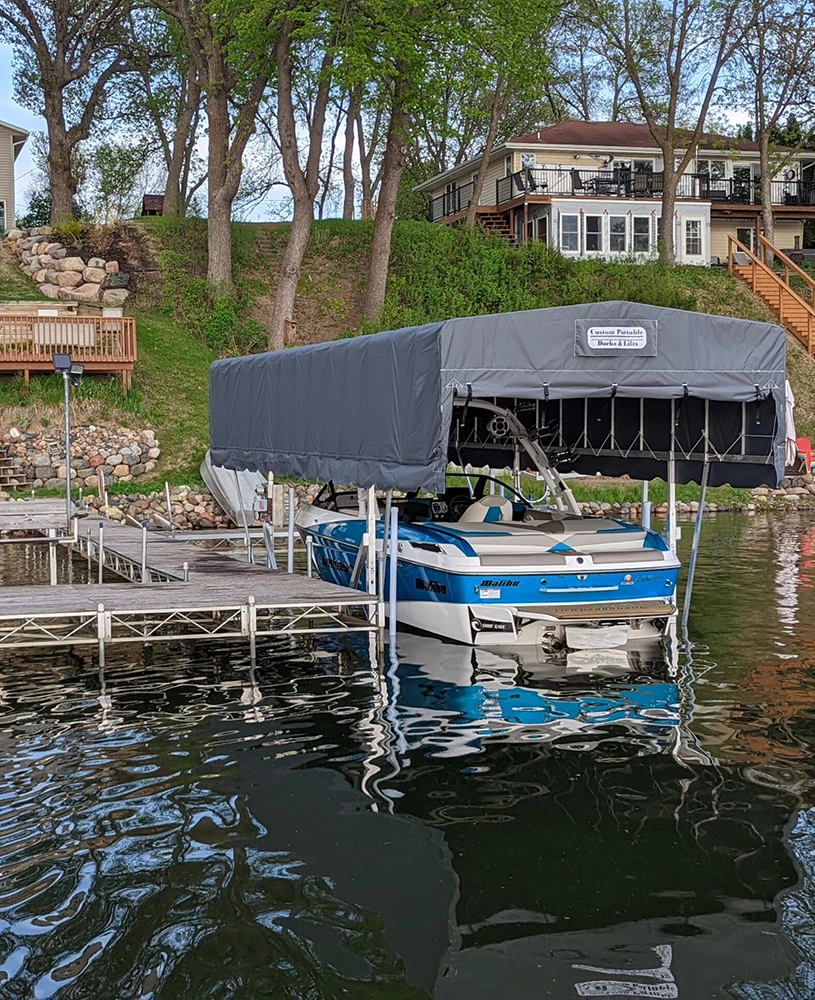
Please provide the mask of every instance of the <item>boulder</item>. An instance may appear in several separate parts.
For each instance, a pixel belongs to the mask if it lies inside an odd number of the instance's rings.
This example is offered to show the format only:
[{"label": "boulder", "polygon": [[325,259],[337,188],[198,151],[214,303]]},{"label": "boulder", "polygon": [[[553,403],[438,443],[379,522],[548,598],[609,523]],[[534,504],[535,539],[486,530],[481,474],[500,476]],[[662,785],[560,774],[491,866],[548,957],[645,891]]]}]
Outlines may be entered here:
[{"label": "boulder", "polygon": [[88,464],[93,468],[96,468],[101,465],[105,465],[105,460],[102,456],[97,454],[91,457]]},{"label": "boulder", "polygon": [[22,230],[13,228],[8,231],[7,236],[7,240],[19,240],[23,238],[25,234]]},{"label": "boulder", "polygon": [[46,249],[46,253],[51,254],[53,250],[63,249],[60,243],[53,242],[47,244]]},{"label": "boulder", "polygon": [[117,479],[121,479],[130,475],[130,467],[125,464],[121,464],[116,466],[113,470],[113,474]]},{"label": "boulder", "polygon": [[82,273],[85,282],[99,284],[105,279],[105,273],[103,269],[96,267],[89,266],[85,267]]},{"label": "boulder", "polygon": [[114,260],[110,261],[107,261],[104,266],[106,273],[111,274],[118,273],[120,268],[118,262]]},{"label": "boulder", "polygon": [[129,285],[130,275],[122,272],[106,273],[101,281],[103,289],[125,288]]},{"label": "boulder", "polygon": [[90,475],[84,479],[84,486],[89,488],[98,489],[99,483],[98,476],[94,475]]},{"label": "boulder", "polygon": [[118,453],[111,456],[107,459],[107,464],[111,466],[117,466],[123,464],[122,458],[121,454]]},{"label": "boulder", "polygon": [[61,276],[62,272],[52,269],[46,271],[46,282],[53,284],[59,284],[59,277]]},{"label": "boulder", "polygon": [[130,474],[135,477],[141,475],[145,472],[145,464],[138,463],[130,466]]},{"label": "boulder", "polygon": [[47,225],[45,226],[37,227],[30,230],[31,236],[42,236],[49,235],[53,234],[53,228]]},{"label": "boulder", "polygon": [[[126,300],[129,294],[126,289],[115,288],[117,289],[107,289],[103,290],[101,300],[104,305],[111,306],[122,306]],[[100,286],[94,286],[98,288]]]},{"label": "boulder", "polygon": [[58,247],[49,251],[51,257],[55,260],[61,260],[66,258],[68,253],[66,249],[62,247]]},{"label": "boulder", "polygon": [[82,275],[75,271],[66,271],[61,273],[60,271],[57,283],[60,287],[67,288],[75,288],[83,283]]},{"label": "boulder", "polygon": [[100,269],[104,270],[106,261],[103,258],[93,257],[88,260],[87,265],[88,267]]},{"label": "boulder", "polygon": [[72,257],[66,257],[61,260],[60,267],[61,271],[74,271],[82,273],[86,266],[85,262],[79,257],[74,256]]},{"label": "boulder", "polygon": [[44,269],[40,269],[35,272],[32,276],[34,281],[39,284],[45,282],[47,277],[48,272]]},{"label": "boulder", "polygon": [[35,468],[35,477],[44,480],[50,479],[53,475],[53,468],[49,465],[37,465]]},{"label": "boulder", "polygon": [[51,299],[55,299],[60,297],[59,293],[62,289],[57,285],[49,283],[43,283],[39,289],[40,293]]},{"label": "boulder", "polygon": [[72,291],[73,296],[84,301],[90,301],[95,302],[99,300],[100,288],[98,284],[92,283],[86,283],[74,288]]}]

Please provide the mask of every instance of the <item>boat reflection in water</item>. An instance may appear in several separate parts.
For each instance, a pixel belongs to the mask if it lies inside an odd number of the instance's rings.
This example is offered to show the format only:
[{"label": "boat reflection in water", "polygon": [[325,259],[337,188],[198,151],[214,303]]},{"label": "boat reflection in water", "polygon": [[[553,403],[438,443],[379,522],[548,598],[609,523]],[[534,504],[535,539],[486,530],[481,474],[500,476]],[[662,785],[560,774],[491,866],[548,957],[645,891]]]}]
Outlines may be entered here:
[{"label": "boat reflection in water", "polygon": [[676,742],[676,729],[680,721],[680,688],[676,680],[675,642],[666,647],[657,642],[637,649],[579,650],[557,657],[532,647],[499,650],[458,646],[418,635],[399,634],[397,663],[390,666],[392,721],[409,745],[435,748],[435,755],[456,756],[481,751],[484,739],[559,741],[578,749],[587,748],[612,731],[619,735],[621,731],[649,742],[652,750],[664,749]]}]

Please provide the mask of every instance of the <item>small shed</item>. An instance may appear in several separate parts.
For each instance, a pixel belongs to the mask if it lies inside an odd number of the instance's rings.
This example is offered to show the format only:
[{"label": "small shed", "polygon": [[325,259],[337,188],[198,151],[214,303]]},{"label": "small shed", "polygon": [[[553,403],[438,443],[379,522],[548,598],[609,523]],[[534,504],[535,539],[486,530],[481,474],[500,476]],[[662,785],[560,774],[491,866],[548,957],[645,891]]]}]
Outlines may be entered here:
[{"label": "small shed", "polygon": [[163,215],[164,203],[164,195],[156,194],[147,194],[143,196],[141,214],[142,217],[149,216],[159,216]]}]

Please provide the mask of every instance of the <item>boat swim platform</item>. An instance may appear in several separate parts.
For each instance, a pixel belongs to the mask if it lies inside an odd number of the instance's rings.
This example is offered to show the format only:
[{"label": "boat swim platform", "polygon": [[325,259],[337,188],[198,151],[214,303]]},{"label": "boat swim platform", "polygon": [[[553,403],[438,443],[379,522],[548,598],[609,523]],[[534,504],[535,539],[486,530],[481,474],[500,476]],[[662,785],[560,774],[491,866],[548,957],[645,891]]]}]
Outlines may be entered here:
[{"label": "boat swim platform", "polygon": [[209,550],[148,531],[145,580],[141,583],[143,531],[99,517],[81,522],[75,540],[64,538],[58,543],[72,545],[98,571],[99,563],[123,578],[123,582],[0,587],[0,650],[55,646],[97,645],[103,662],[105,645],[113,643],[243,638],[249,639],[253,651],[256,638],[281,635],[330,634],[374,630],[378,597],[311,577],[272,570],[232,557],[221,550]]}]

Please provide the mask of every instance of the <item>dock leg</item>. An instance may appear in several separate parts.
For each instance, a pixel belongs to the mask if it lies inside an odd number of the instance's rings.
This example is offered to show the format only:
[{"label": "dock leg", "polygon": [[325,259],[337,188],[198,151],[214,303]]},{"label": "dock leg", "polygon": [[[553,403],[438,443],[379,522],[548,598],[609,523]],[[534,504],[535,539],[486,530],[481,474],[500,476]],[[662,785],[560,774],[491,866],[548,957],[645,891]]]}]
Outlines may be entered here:
[{"label": "dock leg", "polygon": [[100,667],[104,667],[105,663],[105,641],[111,637],[110,618],[110,614],[105,611],[104,604],[99,603],[97,610],[97,628],[98,650],[99,663]]},{"label": "dock leg", "polygon": [[641,525],[644,529],[649,530],[651,526],[651,503],[649,500],[649,482],[643,480],[642,487]]},{"label": "dock leg", "polygon": [[104,561],[104,526],[101,521],[99,524],[99,533],[97,553],[98,559],[98,578],[97,583],[102,584],[103,583]]},{"label": "dock leg", "polygon": [[398,512],[397,508],[391,508],[389,542],[390,549],[389,578],[389,635],[394,642],[397,629],[397,584],[398,562]]},{"label": "dock leg", "polygon": [[291,575],[294,571],[294,551],[295,529],[295,491],[293,487],[290,487],[288,493],[289,504],[288,517],[288,549],[287,572]]},{"label": "dock leg", "polygon": [[92,567],[91,544],[91,530],[89,527],[86,531],[86,540],[87,548],[86,552],[87,558],[87,583],[90,584],[92,580]]},{"label": "dock leg", "polygon": [[[376,545],[377,501],[374,487],[369,487],[367,491],[366,506],[366,531],[368,538],[367,556],[365,569],[366,575],[367,593],[375,598],[377,594],[377,560]],[[369,610],[369,620],[373,622],[378,615],[378,605],[372,605]]]},{"label": "dock leg", "polygon": [[48,536],[51,540],[49,543],[49,575],[50,585],[55,586],[57,583],[57,562],[56,539],[56,528],[48,528]]},{"label": "dock leg", "polygon": [[143,584],[147,582],[147,521],[142,521],[142,542],[141,565],[141,583]]}]

